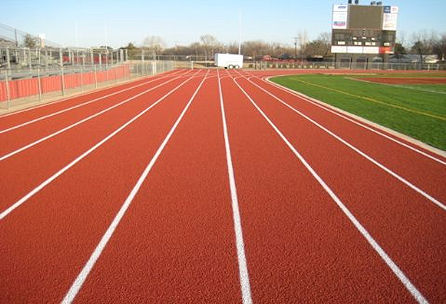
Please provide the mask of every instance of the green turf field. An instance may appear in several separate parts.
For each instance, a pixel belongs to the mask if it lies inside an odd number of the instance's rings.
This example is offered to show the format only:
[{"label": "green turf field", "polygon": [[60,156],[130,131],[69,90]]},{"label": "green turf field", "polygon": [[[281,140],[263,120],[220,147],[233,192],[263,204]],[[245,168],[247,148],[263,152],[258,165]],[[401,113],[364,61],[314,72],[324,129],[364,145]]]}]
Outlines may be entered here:
[{"label": "green turf field", "polygon": [[[446,85],[406,85],[402,86],[362,82],[351,78],[353,75],[327,75],[317,74],[315,75],[300,75],[277,77],[270,79],[276,83],[282,85],[369,120],[415,138],[435,147],[446,150]],[[422,77],[418,73],[411,77]]]},{"label": "green turf field", "polygon": [[430,72],[417,72],[395,73],[382,73],[378,72],[368,73],[364,73],[363,75],[353,74],[349,74],[351,75],[359,77],[375,77],[396,78],[409,78],[430,77],[428,78],[437,77],[446,77],[446,72],[440,71],[432,71]]},{"label": "green turf field", "polygon": [[403,88],[428,92],[436,92],[446,94],[446,85],[430,84],[412,84],[408,85],[394,84],[390,84],[388,85],[393,86]]}]

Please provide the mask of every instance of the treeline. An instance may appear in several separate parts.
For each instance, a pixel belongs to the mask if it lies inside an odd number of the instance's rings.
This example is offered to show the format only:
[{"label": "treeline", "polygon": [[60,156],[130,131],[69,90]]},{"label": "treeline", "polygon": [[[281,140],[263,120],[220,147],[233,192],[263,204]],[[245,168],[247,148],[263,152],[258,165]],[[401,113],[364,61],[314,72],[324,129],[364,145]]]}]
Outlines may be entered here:
[{"label": "treeline", "polygon": [[[274,42],[267,42],[260,40],[244,41],[241,46],[241,53],[248,57],[254,58],[258,60],[266,57],[284,59],[328,58],[332,55],[330,51],[331,47],[331,33],[322,33],[316,39],[312,40],[307,39],[307,34],[304,32],[299,34],[291,44],[285,44]],[[133,42],[122,48],[127,49],[130,57],[137,59],[143,50],[146,54],[186,56],[198,56],[211,59],[215,53],[238,53],[239,46],[237,42],[225,43],[220,42],[213,35],[207,34],[200,37],[199,41],[186,45],[179,45],[172,47],[166,47],[162,38],[158,36],[149,36],[145,38],[141,46],[137,47]],[[395,56],[403,56],[406,54],[417,54],[421,58],[425,55],[436,54],[439,60],[444,61],[446,57],[446,33],[438,34],[435,32],[422,31],[411,35],[410,39],[406,39],[405,33],[400,33],[395,48]]]},{"label": "treeline", "polygon": [[[137,47],[133,42],[122,48],[128,49],[129,58],[136,58],[141,55],[142,49],[147,54],[185,56],[198,56],[206,58],[213,58],[215,53],[238,53],[239,46],[237,42],[225,43],[220,42],[213,36],[208,34],[200,37],[200,40],[185,46],[179,45],[172,47],[166,47],[161,37],[155,36],[150,36],[146,38],[141,46]],[[245,41],[241,44],[241,53],[248,57],[257,59],[261,59],[265,56],[269,56],[273,58],[287,59],[308,57],[313,55],[322,56],[326,56],[330,55],[330,49],[331,35],[328,33],[323,33],[316,39],[312,41],[305,39],[306,35],[302,36],[294,45],[290,45],[274,42],[266,42],[261,40]]]},{"label": "treeline", "polygon": [[[300,34],[295,39],[293,44],[283,44],[275,42],[267,42],[260,40],[242,42],[241,53],[254,59],[261,59],[268,55],[270,58],[291,59],[327,58],[331,56],[331,33],[321,33],[316,40],[308,40],[305,32]],[[130,56],[140,54],[142,49],[161,55],[192,56],[201,56],[207,58],[212,58],[214,54],[219,52],[238,53],[238,43],[234,42],[226,44],[220,42],[213,36],[208,34],[200,37],[200,40],[185,46],[166,47],[161,37],[154,36],[150,36],[145,39],[141,47],[137,47],[130,42],[126,47],[129,51]],[[445,61],[446,57],[446,33],[438,34],[434,32],[421,31],[413,34],[409,40],[404,33],[400,33],[398,40],[395,46],[395,57],[402,57],[406,54],[416,54],[420,56],[420,61],[423,62],[423,56],[434,54],[441,61]]]},{"label": "treeline", "polygon": [[436,55],[438,59],[443,63],[446,59],[446,33],[439,34],[434,31],[429,32],[427,31],[420,31],[412,35],[409,41],[406,40],[406,36],[402,33],[399,38],[399,41],[396,43],[394,53],[396,57],[402,57],[407,54],[416,54],[420,56],[420,62],[423,62],[423,56],[428,55]]},{"label": "treeline", "polygon": [[[300,32],[291,44],[286,44],[274,42],[267,42],[260,40],[244,41],[241,46],[241,53],[248,57],[259,60],[265,58],[292,59],[327,58],[331,56],[331,33],[323,33],[313,40],[308,40],[306,32]],[[218,41],[216,37],[207,34],[201,36],[199,40],[188,45],[177,45],[173,47],[167,47],[162,38],[158,36],[149,36],[144,39],[141,46],[137,46],[133,43],[128,43],[128,45],[120,48],[128,49],[128,54],[131,59],[139,59],[143,51],[148,56],[157,55],[193,56],[211,59],[215,53],[238,53],[239,46],[237,42],[225,43]],[[446,33],[439,34],[434,31],[421,31],[411,35],[410,39],[406,39],[406,35],[402,32],[398,34],[398,39],[395,47],[394,54],[397,58],[402,57],[407,54],[416,54],[420,56],[420,63],[425,55],[436,55],[439,60],[444,62],[446,58]],[[35,48],[39,46],[39,39],[28,34],[24,38],[23,46],[30,48]]]}]

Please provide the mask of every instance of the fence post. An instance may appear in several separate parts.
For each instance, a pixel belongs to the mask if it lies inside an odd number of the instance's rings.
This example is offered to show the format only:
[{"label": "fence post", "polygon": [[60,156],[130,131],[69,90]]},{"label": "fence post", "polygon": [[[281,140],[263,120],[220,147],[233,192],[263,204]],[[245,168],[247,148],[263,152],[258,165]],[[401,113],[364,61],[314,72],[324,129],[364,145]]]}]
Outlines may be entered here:
[{"label": "fence post", "polygon": [[30,74],[32,74],[32,63],[31,50],[32,49],[28,48],[28,57],[29,55],[28,60],[29,58],[28,62],[29,70],[30,70]]},{"label": "fence post", "polygon": [[41,79],[40,74],[40,66],[37,70],[37,74],[38,88],[39,97],[39,101],[41,101],[42,97]]},{"label": "fence post", "polygon": [[45,69],[46,73],[48,69],[48,51],[49,50],[45,49]]},{"label": "fence post", "polygon": [[61,83],[62,89],[61,87],[62,93],[63,97],[65,94],[65,86],[64,73],[64,69],[62,64],[61,71]]},{"label": "fence post", "polygon": [[83,65],[80,66],[81,71],[80,76],[80,82],[81,90],[83,93]]},{"label": "fence post", "polygon": [[94,74],[95,86],[96,90],[98,88],[97,75],[97,68],[95,64],[94,66]]},{"label": "fence post", "polygon": [[59,54],[60,66],[63,66],[63,56],[62,49],[59,49]]},{"label": "fence post", "polygon": [[6,57],[7,65],[7,69],[10,69],[11,67],[10,57],[9,48],[6,48]]},{"label": "fence post", "polygon": [[8,71],[6,68],[5,73],[5,84],[6,90],[7,104],[7,108],[9,111],[10,107],[10,91],[8,77]]}]

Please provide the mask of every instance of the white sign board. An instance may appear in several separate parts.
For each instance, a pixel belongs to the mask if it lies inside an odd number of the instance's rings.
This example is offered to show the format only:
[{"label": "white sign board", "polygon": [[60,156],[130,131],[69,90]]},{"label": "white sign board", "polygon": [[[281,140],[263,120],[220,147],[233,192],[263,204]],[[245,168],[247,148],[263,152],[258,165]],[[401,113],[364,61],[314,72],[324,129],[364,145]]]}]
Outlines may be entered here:
[{"label": "white sign board", "polygon": [[347,47],[345,46],[331,46],[331,53],[346,53],[347,51]]},{"label": "white sign board", "polygon": [[363,54],[379,54],[379,47],[363,47]]},{"label": "white sign board", "polygon": [[348,10],[348,6],[346,5],[334,5],[333,7],[332,24],[332,28],[335,29],[347,29]]},{"label": "white sign board", "polygon": [[383,30],[387,30],[396,31],[397,27],[398,7],[394,6],[384,6],[383,22],[383,26],[382,28]]},{"label": "white sign board", "polygon": [[348,10],[348,5],[334,5],[333,7],[333,11],[340,12],[347,12]]},{"label": "white sign board", "polygon": [[361,46],[347,46],[347,53],[358,54],[362,54],[363,52],[363,47]]}]

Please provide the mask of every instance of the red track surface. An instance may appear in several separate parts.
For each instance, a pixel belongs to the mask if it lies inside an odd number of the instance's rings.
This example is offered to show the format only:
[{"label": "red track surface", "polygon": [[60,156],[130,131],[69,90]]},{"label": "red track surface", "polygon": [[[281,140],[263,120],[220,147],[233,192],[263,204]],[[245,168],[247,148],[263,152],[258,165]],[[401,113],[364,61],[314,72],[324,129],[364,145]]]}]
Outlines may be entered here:
[{"label": "red track surface", "polygon": [[[271,72],[179,71],[66,100],[0,118],[0,157],[16,152],[0,161],[0,194],[0,303],[68,301],[100,303],[127,302],[190,303],[391,302],[407,303],[425,300],[438,303],[446,301],[445,264],[446,159],[388,134],[395,142],[335,112],[264,81],[262,77],[271,76]],[[105,112],[77,124],[76,123],[101,111]],[[297,71],[276,71],[281,74]],[[101,96],[97,101],[83,104]],[[71,108],[56,115],[50,114]]]}]

